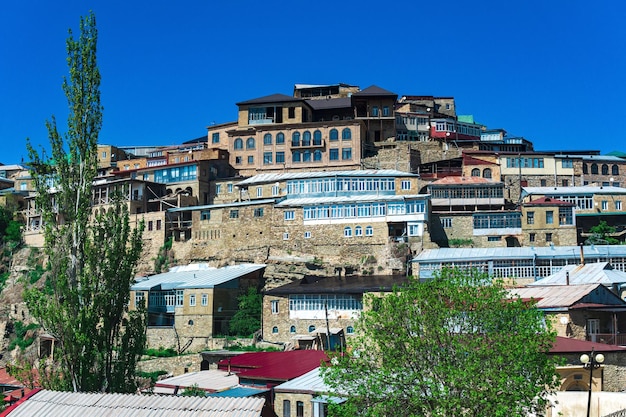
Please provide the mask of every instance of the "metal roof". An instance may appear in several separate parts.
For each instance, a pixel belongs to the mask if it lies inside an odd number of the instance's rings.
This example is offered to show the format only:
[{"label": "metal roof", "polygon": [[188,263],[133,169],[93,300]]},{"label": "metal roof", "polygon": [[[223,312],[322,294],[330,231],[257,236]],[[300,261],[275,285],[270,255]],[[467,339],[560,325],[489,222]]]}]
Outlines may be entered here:
[{"label": "metal roof", "polygon": [[243,264],[227,266],[220,268],[211,267],[207,264],[190,264],[190,265],[171,268],[170,271],[152,276],[133,285],[130,290],[139,291],[149,291],[154,288],[160,286],[161,290],[172,289],[199,288],[214,288],[214,287],[245,275],[265,268],[265,264]]},{"label": "metal roof", "polygon": [[259,388],[244,386],[239,386],[220,392],[210,393],[206,396],[215,397],[246,397],[258,395],[271,391],[266,388]]},{"label": "metal roof", "polygon": [[523,192],[525,195],[532,194],[551,195],[588,194],[626,194],[626,188],[610,186],[572,186],[568,187],[523,187]]},{"label": "metal roof", "polygon": [[281,102],[301,102],[305,101],[301,98],[298,98],[278,93],[274,94],[261,97],[240,102],[236,103],[237,106],[243,105],[256,104],[265,104]]},{"label": "metal roof", "polygon": [[255,397],[233,398],[207,397],[193,397],[100,393],[61,392],[42,390],[37,392],[23,402],[9,408],[7,413],[2,415],[13,417],[30,417],[35,416],[58,417],[98,417],[102,416],[131,417],[160,417],[165,415],[173,417],[259,417],[266,399]]},{"label": "metal roof", "polygon": [[251,206],[265,204],[271,204],[275,203],[279,199],[262,199],[236,202],[219,204],[197,206],[193,206],[167,209],[167,212],[178,212],[191,211],[206,210],[223,208],[227,208],[247,206]]},{"label": "metal roof", "polygon": [[619,346],[589,341],[557,336],[552,348],[550,349],[550,353],[556,354],[557,353],[587,353],[593,350],[597,352],[626,351],[626,347]]},{"label": "metal roof", "polygon": [[626,283],[626,272],[612,269],[608,262],[598,262],[579,265],[566,265],[556,273],[534,282],[528,285],[565,285],[568,280],[567,276],[569,275],[569,285],[590,284],[601,284],[606,286],[610,286],[616,284]]},{"label": "metal roof", "polygon": [[[446,263],[460,261],[482,261],[503,259],[531,259],[536,258],[540,259],[563,258],[580,258],[580,247],[576,246],[559,246],[537,247],[530,246],[528,247],[504,247],[482,248],[450,248],[428,249],[423,251],[413,259],[414,262],[423,263],[441,262]],[[589,246],[583,246],[584,257],[594,259],[626,256],[626,245],[593,245]]]},{"label": "metal roof", "polygon": [[339,196],[325,197],[288,198],[276,204],[276,207],[303,206],[322,204],[330,204],[348,202],[368,202],[372,201],[376,202],[389,201],[402,201],[416,199],[424,199],[430,194],[400,195],[385,195],[368,194],[364,195]]},{"label": "metal roof", "polygon": [[510,289],[509,292],[512,296],[518,296],[523,299],[533,299],[537,300],[537,308],[569,307],[575,304],[598,287],[603,288],[598,284],[585,284],[581,285],[572,285],[532,286]]},{"label": "metal roof", "polygon": [[318,99],[309,99],[305,101],[315,110],[333,109],[346,108],[351,108],[352,101],[350,97],[339,97],[341,98]]},{"label": "metal roof", "polygon": [[201,389],[213,392],[218,392],[228,390],[239,385],[239,379],[237,375],[221,370],[215,369],[188,373],[157,381],[154,387],[154,393],[159,394],[174,394],[178,386],[179,388],[178,393],[183,392],[185,388],[195,385]]},{"label": "metal roof", "polygon": [[397,97],[397,94],[394,93],[384,89],[375,85],[373,85],[361,91],[360,91],[353,94],[353,96],[359,97],[378,96],[392,96]]},{"label": "metal roof", "polygon": [[419,177],[419,175],[397,170],[345,170],[341,171],[319,171],[301,172],[283,173],[261,174],[255,175],[236,184],[239,186],[256,184],[277,182],[291,180],[318,178],[357,177]]},{"label": "metal roof", "polygon": [[386,292],[390,291],[395,287],[404,285],[408,282],[408,278],[403,275],[377,275],[365,276],[358,275],[354,276],[333,276],[329,277],[311,276],[307,276],[302,279],[265,291],[267,295],[310,294],[361,294],[369,292]]},{"label": "metal roof", "polygon": [[320,373],[320,367],[317,367],[301,376],[274,387],[275,392],[296,393],[304,393],[317,394],[330,392],[330,388],[324,383]]},{"label": "metal roof", "polygon": [[325,352],[318,350],[293,350],[291,351],[251,352],[242,354],[234,357],[229,360],[223,359],[218,364],[218,369],[227,369],[229,365],[232,371],[238,374],[241,382],[245,379],[268,381],[286,381],[300,376],[319,366],[323,361],[327,361],[328,357]]}]

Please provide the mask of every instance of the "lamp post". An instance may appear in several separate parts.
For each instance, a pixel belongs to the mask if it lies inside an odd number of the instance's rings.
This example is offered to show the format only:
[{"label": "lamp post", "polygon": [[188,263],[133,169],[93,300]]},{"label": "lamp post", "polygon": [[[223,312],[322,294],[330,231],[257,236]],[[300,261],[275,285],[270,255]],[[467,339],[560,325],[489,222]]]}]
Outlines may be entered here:
[{"label": "lamp post", "polygon": [[583,354],[580,356],[580,360],[583,365],[584,369],[589,369],[589,381],[588,396],[587,413],[587,417],[591,416],[590,415],[591,400],[592,382],[593,370],[600,367],[604,361],[604,355],[600,353],[595,354],[593,348],[590,354]]}]

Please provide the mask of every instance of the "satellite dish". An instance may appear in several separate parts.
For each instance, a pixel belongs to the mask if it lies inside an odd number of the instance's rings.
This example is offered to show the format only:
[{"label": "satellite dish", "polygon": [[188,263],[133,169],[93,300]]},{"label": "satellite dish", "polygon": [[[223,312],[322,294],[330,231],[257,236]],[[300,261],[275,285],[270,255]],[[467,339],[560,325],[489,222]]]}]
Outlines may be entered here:
[{"label": "satellite dish", "polygon": [[569,324],[567,323],[569,322],[568,317],[564,316],[563,316],[560,319],[560,323],[563,325]]}]

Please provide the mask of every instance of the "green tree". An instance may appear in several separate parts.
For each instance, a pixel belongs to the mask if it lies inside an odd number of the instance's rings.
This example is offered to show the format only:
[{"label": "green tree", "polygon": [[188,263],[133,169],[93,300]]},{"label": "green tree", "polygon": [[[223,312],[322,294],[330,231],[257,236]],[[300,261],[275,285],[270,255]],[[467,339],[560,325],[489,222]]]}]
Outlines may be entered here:
[{"label": "green tree", "polygon": [[128,312],[129,296],[135,268],[141,252],[143,223],[131,228],[127,209],[119,198],[103,214],[91,211],[92,184],[97,172],[97,142],[102,120],[102,108],[100,102],[100,76],[96,61],[97,34],[95,17],[93,13],[80,20],[80,36],[75,40],[70,29],[67,43],[69,78],[64,79],[63,88],[69,103],[68,129],[66,134],[59,133],[54,117],[47,123],[52,155],[51,161],[27,143],[37,195],[36,204],[42,215],[45,238],[45,248],[49,264],[48,285],[53,291],[51,297],[44,289],[32,288],[26,291],[25,298],[31,312],[46,330],[59,341],[54,365],[42,371],[43,384],[48,388],[81,391],[131,392],[135,390],[135,370],[137,361],[145,345],[145,311]]},{"label": "green tree", "polygon": [[608,225],[606,221],[603,220],[598,223],[600,224],[594,226],[589,229],[590,233],[589,237],[585,243],[590,244],[619,244],[619,240],[610,235],[616,232],[615,227]]},{"label": "green tree", "polygon": [[438,277],[423,283],[415,280],[373,303],[371,297],[365,301],[373,309],[365,310],[357,322],[358,334],[350,341],[347,353],[334,355],[329,366],[322,370],[324,379],[334,392],[347,397],[347,403],[337,406],[330,405],[332,415],[359,416],[511,416],[544,415],[547,390],[554,388],[556,383],[555,359],[546,354],[553,343],[556,334],[544,323],[542,312],[522,300],[508,298],[508,292],[499,282],[491,283],[483,274],[446,268]]},{"label": "green tree", "polygon": [[230,321],[229,328],[231,335],[249,336],[261,328],[262,295],[253,287],[249,287],[247,293],[238,297],[238,310]]}]

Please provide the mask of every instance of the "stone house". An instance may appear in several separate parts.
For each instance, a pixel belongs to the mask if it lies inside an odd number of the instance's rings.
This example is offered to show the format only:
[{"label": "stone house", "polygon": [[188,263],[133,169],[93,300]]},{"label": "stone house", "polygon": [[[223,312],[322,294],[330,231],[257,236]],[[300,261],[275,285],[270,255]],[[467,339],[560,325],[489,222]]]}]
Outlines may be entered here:
[{"label": "stone house", "polygon": [[341,271],[335,277],[319,277],[309,276],[285,285],[265,291],[263,298],[262,332],[264,340],[291,346],[297,349],[337,349],[345,346],[347,338],[354,334],[354,326],[357,318],[363,310],[363,296],[367,293],[382,293],[391,291],[395,287],[406,283],[406,277],[389,275],[359,276],[340,275]]},{"label": "stone house", "polygon": [[561,246],[576,245],[577,241],[576,222],[574,208],[574,203],[563,201],[549,197],[543,197],[525,202],[521,205],[522,218],[524,219],[522,223],[523,235],[521,239],[521,243],[526,246],[540,246],[557,245]]},{"label": "stone house", "polygon": [[339,404],[345,401],[343,398],[330,394],[330,389],[324,382],[320,372],[320,366],[301,376],[274,387],[275,398],[274,403],[274,411],[278,417],[289,417],[293,416],[312,417],[328,417],[328,402]]},{"label": "stone house", "polygon": [[137,308],[143,302],[148,311],[148,346],[156,348],[161,347],[188,347],[193,350],[206,348],[208,340],[219,335],[227,335],[230,320],[238,309],[238,296],[246,292],[248,287],[262,288],[265,265],[259,264],[244,264],[213,268],[205,264],[192,264],[185,266],[173,267],[167,272],[151,276],[134,284],[131,288],[131,311]]}]

